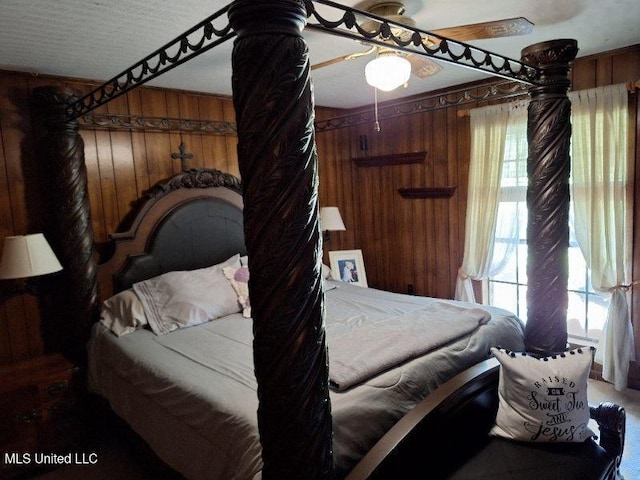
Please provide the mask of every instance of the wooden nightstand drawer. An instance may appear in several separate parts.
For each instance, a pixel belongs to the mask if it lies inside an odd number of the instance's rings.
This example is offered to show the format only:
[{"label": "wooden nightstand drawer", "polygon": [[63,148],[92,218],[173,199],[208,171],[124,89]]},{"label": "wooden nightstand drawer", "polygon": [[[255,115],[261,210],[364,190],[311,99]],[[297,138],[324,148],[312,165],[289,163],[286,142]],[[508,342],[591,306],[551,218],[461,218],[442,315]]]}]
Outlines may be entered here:
[{"label": "wooden nightstand drawer", "polygon": [[[0,367],[0,451],[17,455],[38,453],[67,453],[77,448],[82,434],[82,421],[80,414],[79,369],[61,355],[48,355],[11,365]],[[26,467],[16,464],[6,465],[3,460],[0,464],[0,478],[6,475],[24,471]]]}]

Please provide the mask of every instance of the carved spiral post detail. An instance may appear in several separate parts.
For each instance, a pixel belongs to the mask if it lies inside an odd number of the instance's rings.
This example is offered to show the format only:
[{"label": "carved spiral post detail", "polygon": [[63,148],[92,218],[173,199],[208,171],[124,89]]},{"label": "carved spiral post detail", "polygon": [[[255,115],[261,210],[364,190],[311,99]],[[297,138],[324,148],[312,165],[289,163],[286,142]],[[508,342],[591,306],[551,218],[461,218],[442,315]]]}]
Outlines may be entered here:
[{"label": "carved spiral post detail", "polygon": [[566,321],[568,302],[567,288],[568,282],[569,207],[570,146],[571,130],[570,118],[571,106],[567,94],[570,83],[568,75],[570,65],[577,53],[577,43],[573,40],[558,40],[534,45],[522,50],[523,61],[539,68],[542,73],[538,85],[528,89],[531,99],[528,112],[528,135],[529,149],[527,169],[529,181],[527,193],[528,221],[527,231],[528,251],[527,269],[528,281],[527,299],[528,315],[525,333],[525,347],[527,351],[542,354],[567,350],[567,325]]},{"label": "carved spiral post detail", "polygon": [[244,200],[245,239],[249,257],[251,302],[254,325],[254,357],[259,399],[258,420],[264,466],[262,476],[265,480],[330,478],[332,474],[332,429],[328,382],[328,361],[324,325],[324,299],[320,269],[321,243],[318,226],[318,186],[317,157],[313,125],[314,115],[307,46],[300,33],[306,20],[304,2],[295,0],[265,1],[241,0],[234,3],[229,12],[229,19],[238,36],[234,44],[232,81],[238,133],[238,153]]},{"label": "carved spiral post detail", "polygon": [[93,254],[93,235],[87,186],[87,177],[84,159],[84,143],[78,132],[78,121],[66,119],[66,109],[79,98],[78,93],[68,88],[40,87],[34,90],[34,105],[41,117],[44,129],[38,139],[37,148],[39,160],[44,163],[48,182],[48,237],[63,266],[62,281],[56,283],[54,290],[54,303],[55,319],[60,322],[57,329],[63,329],[55,340],[62,344],[57,346],[76,361],[83,364],[85,359],[84,346],[88,337],[91,324],[96,320],[99,311],[96,263]]}]

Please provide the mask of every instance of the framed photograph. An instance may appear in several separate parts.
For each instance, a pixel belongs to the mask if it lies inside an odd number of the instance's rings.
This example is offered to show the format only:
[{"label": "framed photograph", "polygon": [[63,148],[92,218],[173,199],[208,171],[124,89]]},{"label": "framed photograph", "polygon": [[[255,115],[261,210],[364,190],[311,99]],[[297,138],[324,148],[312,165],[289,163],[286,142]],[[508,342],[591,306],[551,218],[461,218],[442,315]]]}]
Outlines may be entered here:
[{"label": "framed photograph", "polygon": [[362,250],[347,250],[329,251],[330,265],[333,279],[353,284],[358,286],[367,287],[367,282],[365,268],[362,254]]}]

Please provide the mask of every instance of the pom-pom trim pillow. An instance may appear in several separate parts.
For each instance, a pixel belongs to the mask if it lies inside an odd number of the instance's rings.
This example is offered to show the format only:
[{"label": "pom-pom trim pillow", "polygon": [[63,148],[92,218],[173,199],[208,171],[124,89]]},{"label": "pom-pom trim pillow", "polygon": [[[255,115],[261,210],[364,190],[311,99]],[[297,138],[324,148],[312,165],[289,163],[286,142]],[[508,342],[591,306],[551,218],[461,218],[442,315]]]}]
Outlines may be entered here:
[{"label": "pom-pom trim pillow", "polygon": [[593,357],[593,347],[576,349],[549,357],[539,358],[523,353],[512,352],[492,347],[491,352],[500,363],[499,386],[499,403],[495,426],[491,430],[492,435],[515,440],[533,442],[582,442],[595,434],[588,427],[590,417],[587,396],[587,381]]}]

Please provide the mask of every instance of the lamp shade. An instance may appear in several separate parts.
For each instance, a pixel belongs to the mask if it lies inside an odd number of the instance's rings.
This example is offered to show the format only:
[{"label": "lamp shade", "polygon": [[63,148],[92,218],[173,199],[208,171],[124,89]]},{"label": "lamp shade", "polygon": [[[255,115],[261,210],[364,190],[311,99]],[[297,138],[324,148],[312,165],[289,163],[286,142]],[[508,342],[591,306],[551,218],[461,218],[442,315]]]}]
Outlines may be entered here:
[{"label": "lamp shade", "polygon": [[346,228],[340,214],[338,207],[333,206],[329,207],[322,207],[320,210],[320,223],[322,231],[342,231],[346,230]]},{"label": "lamp shade", "polygon": [[365,76],[368,84],[382,91],[390,91],[404,84],[409,80],[411,73],[411,64],[407,59],[392,52],[380,53],[378,57],[368,62],[365,68]]},{"label": "lamp shade", "polygon": [[62,270],[61,265],[43,234],[40,233],[21,236],[12,236],[6,237],[1,261],[0,262],[0,279],[7,279],[24,278],[48,274]]}]

